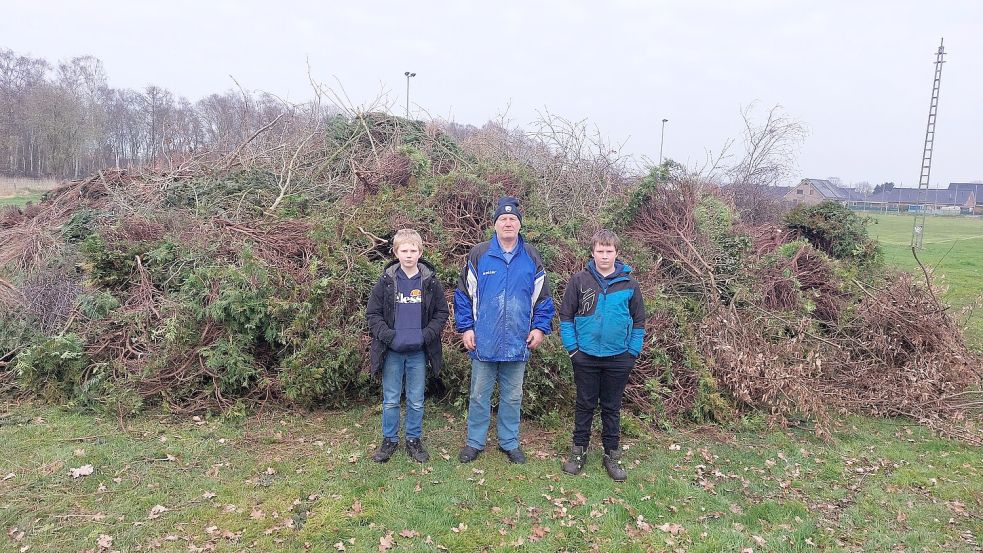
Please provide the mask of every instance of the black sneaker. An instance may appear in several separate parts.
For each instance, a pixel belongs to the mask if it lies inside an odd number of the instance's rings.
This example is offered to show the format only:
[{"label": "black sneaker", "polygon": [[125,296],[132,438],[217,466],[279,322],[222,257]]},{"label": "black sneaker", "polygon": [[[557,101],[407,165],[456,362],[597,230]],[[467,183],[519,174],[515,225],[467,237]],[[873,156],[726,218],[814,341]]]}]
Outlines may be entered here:
[{"label": "black sneaker", "polygon": [[568,474],[577,475],[581,473],[585,464],[587,459],[586,453],[586,448],[582,446],[573,446],[570,455],[569,459],[562,464],[562,470]]},{"label": "black sneaker", "polygon": [[413,439],[407,439],[405,444],[407,452],[411,458],[420,463],[426,463],[431,458],[419,438],[415,438]]},{"label": "black sneaker", "polygon": [[623,482],[626,480],[627,476],[626,472],[622,465],[622,454],[620,449],[614,450],[606,450],[602,462],[608,474],[614,481]]},{"label": "black sneaker", "polygon": [[376,462],[383,463],[387,462],[398,447],[398,441],[388,439],[384,439],[382,443],[373,455],[372,460]]},{"label": "black sneaker", "polygon": [[500,447],[499,450],[505,453],[509,461],[514,464],[526,464],[526,457],[521,448],[517,447],[511,450],[505,450]]},{"label": "black sneaker", "polygon": [[483,450],[466,445],[460,450],[458,458],[461,463],[468,463],[475,460],[480,454]]}]

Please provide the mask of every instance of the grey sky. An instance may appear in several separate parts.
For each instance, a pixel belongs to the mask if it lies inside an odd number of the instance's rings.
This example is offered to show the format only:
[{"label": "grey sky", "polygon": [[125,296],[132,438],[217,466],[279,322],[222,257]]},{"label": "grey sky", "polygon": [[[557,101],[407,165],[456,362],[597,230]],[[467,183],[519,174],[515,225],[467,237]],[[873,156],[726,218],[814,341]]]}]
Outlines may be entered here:
[{"label": "grey sky", "polygon": [[88,53],[103,60],[112,86],[140,88],[153,82],[192,100],[233,87],[232,75],[247,89],[265,90],[295,100],[308,99],[307,58],[316,79],[331,85],[337,76],[354,104],[366,104],[383,92],[394,112],[402,113],[405,90],[404,70],[418,72],[411,84],[412,110],[478,125],[507,109],[510,121],[526,128],[542,108],[570,119],[587,118],[628,153],[658,159],[660,120],[667,117],[665,154],[691,166],[703,164],[706,148],[716,152],[726,139],[741,135],[740,108],[758,100],[760,116],[774,103],[807,125],[811,133],[799,152],[797,178],[839,176],[845,184],[863,180],[916,185],[929,101],[935,49],[943,35],[949,54],[944,68],[932,176],[933,185],[983,179],[983,2],[852,1],[586,2],[395,2],[153,1],[23,1],[5,7],[0,22],[0,46],[54,61]]}]

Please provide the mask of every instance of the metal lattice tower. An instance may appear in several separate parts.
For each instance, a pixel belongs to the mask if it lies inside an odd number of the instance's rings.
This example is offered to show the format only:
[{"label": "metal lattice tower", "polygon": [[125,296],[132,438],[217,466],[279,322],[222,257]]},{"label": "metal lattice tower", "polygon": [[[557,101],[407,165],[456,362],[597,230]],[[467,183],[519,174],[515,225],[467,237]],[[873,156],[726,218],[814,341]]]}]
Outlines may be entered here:
[{"label": "metal lattice tower", "polygon": [[922,193],[922,204],[920,212],[915,216],[911,244],[912,248],[922,248],[927,207],[927,193],[929,185],[936,121],[937,115],[942,68],[945,54],[944,47],[944,38],[938,46],[931,101],[929,112],[918,188]]}]

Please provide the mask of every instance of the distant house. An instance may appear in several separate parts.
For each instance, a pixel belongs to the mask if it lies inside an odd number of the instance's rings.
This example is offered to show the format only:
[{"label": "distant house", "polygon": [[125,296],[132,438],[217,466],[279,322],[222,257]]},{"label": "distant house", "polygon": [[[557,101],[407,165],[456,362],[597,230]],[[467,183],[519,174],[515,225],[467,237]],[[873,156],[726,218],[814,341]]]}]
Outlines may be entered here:
[{"label": "distant house", "polygon": [[972,194],[971,201],[972,205],[967,205],[963,206],[971,209],[974,214],[983,215],[983,183],[977,182],[975,183],[949,183],[948,190],[960,193],[964,193],[968,192]]},{"label": "distant house", "polygon": [[[923,212],[938,214],[983,214],[983,202],[977,201],[983,191],[983,184],[957,183],[951,183],[948,189],[936,189],[920,190],[916,188],[895,188],[870,195],[863,199],[861,204],[866,209],[902,212]],[[850,207],[861,207],[852,202]]]},{"label": "distant house", "polygon": [[852,201],[862,201],[864,195],[851,188],[837,186],[827,179],[801,179],[797,186],[791,187],[784,196],[785,200],[791,203],[813,205],[829,200],[847,204]]}]

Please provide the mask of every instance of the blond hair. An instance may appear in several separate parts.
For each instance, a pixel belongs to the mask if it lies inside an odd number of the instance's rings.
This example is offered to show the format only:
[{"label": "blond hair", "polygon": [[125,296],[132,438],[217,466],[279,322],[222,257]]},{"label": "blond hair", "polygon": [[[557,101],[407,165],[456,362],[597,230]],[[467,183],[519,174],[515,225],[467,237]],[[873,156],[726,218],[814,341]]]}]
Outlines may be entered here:
[{"label": "blond hair", "polygon": [[610,230],[606,229],[600,229],[595,233],[591,239],[590,247],[591,251],[598,245],[612,246],[617,250],[620,248],[621,241],[617,234]]},{"label": "blond hair", "polygon": [[401,245],[409,243],[415,245],[421,252],[423,248],[423,243],[421,235],[415,230],[406,228],[408,229],[401,229],[397,231],[393,239],[393,251],[395,252]]}]

